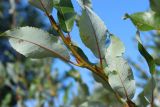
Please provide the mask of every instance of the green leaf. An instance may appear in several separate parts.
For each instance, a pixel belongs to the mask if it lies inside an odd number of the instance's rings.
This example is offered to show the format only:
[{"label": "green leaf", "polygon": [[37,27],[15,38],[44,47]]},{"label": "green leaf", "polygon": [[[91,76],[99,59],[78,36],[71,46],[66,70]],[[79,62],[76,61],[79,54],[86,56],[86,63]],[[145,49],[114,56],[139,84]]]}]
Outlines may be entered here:
[{"label": "green leaf", "polygon": [[71,0],[61,0],[59,4],[57,5],[56,6],[56,7],[58,11],[58,13],[57,13],[60,25],[60,26],[63,30],[65,32],[70,32],[72,30],[76,16],[76,12],[75,14],[74,10]]},{"label": "green leaf", "polygon": [[107,33],[107,29],[104,23],[90,8],[86,7],[85,6],[85,10],[84,8],[81,18],[80,16],[79,25],[80,35],[83,42],[96,56],[97,57],[102,58],[104,57],[105,41],[106,43]]},{"label": "green leaf", "polygon": [[141,92],[138,96],[136,100],[136,104],[140,107],[148,107],[146,106],[150,104],[149,103],[145,97],[144,94],[144,92]]},{"label": "green leaf", "polygon": [[150,103],[154,103],[152,102],[153,100],[154,95],[153,97],[154,94],[153,94],[156,84],[156,80],[155,82],[154,76],[156,68],[155,69],[156,65],[155,62],[153,58],[147,51],[144,47],[140,38],[140,33],[141,32],[137,31],[136,36],[136,38],[138,42],[138,49],[141,54],[145,59],[146,60],[149,67],[150,72],[152,76],[145,87],[143,92],[148,101],[150,101]]},{"label": "green leaf", "polygon": [[109,46],[105,51],[106,51],[105,54],[105,56],[112,56],[113,57],[122,56],[125,51],[125,49],[124,45],[120,40],[120,39],[113,35],[110,35],[110,38],[111,42]]},{"label": "green leaf", "polygon": [[142,31],[155,30],[160,30],[160,22],[159,24],[160,20],[160,14],[157,13],[153,11],[149,11],[145,12],[140,12],[133,14],[130,15],[126,14],[125,18],[130,18],[133,23],[138,29]]},{"label": "green leaf", "polygon": [[126,60],[121,57],[106,57],[108,64],[107,62],[108,66],[108,67],[105,68],[105,72],[107,76],[108,74],[108,81],[113,90],[118,93],[121,97],[126,98],[126,97],[131,98],[132,98],[135,92],[135,87],[136,89],[135,82],[135,81],[133,77],[132,71]]},{"label": "green leaf", "polygon": [[138,42],[138,49],[141,54],[145,59],[146,60],[149,67],[150,73],[153,75],[155,72],[155,62],[153,58],[147,51],[144,47],[140,38],[140,34],[139,31],[137,31],[136,36],[136,38]]},{"label": "green leaf", "polygon": [[42,1],[43,4],[46,9],[49,13],[51,13],[53,8],[53,4],[55,0],[28,0],[30,4],[34,6],[43,11],[45,11],[43,7],[44,6],[42,6],[40,1]]},{"label": "green leaf", "polygon": [[150,0],[150,6],[152,10],[158,13],[160,12],[160,0]]},{"label": "green leaf", "polygon": [[55,6],[59,4],[61,0],[52,0],[53,2],[53,6]]},{"label": "green leaf", "polygon": [[11,93],[7,93],[5,97],[3,98],[2,102],[2,106],[4,107],[8,105],[9,105],[9,104],[11,101],[12,96]]},{"label": "green leaf", "polygon": [[0,61],[0,88],[4,85],[6,80],[7,80],[6,77],[7,76],[6,71],[4,66]]},{"label": "green leaf", "polygon": [[148,80],[148,81],[147,85],[145,87],[143,92],[148,101],[151,101],[152,99],[153,92],[156,86],[156,82],[153,76]]},{"label": "green leaf", "polygon": [[108,77],[108,81],[113,90],[118,93],[121,97],[126,98],[132,98],[135,92],[135,87],[136,89],[135,82],[135,81],[133,77],[132,71],[130,67],[127,62],[122,56],[125,50],[123,44],[117,37],[113,36],[111,36],[111,43],[107,49],[106,48],[106,53],[105,57],[107,65],[104,71],[105,71],[105,73]]},{"label": "green leaf", "polygon": [[77,52],[81,57],[82,58],[84,58],[82,59],[89,63],[93,65],[94,65],[94,64],[90,62],[88,58],[85,54],[81,48],[75,45],[72,45],[72,46]]},{"label": "green leaf", "polygon": [[[54,36],[50,34],[49,33],[37,28],[31,27],[20,27],[15,29],[9,30],[0,35],[1,39],[2,37],[6,37],[8,38],[11,45],[16,51],[22,54],[27,57],[33,58],[37,58],[52,57],[59,57],[63,59],[64,57],[67,59],[69,59],[69,54],[67,50],[61,43],[56,36]],[[63,55],[63,58],[62,57]]]},{"label": "green leaf", "polygon": [[156,58],[155,57],[155,61],[156,65],[160,66],[160,57]]},{"label": "green leaf", "polygon": [[78,107],[107,107],[107,105],[101,102],[93,101],[87,101],[85,102]]},{"label": "green leaf", "polygon": [[90,8],[92,8],[92,5],[91,0],[77,0],[77,1],[82,8],[84,9],[85,7],[86,6]]},{"label": "green leaf", "polygon": [[[98,101],[98,102],[103,104],[103,103],[107,105],[109,105],[112,107],[122,107],[122,105],[117,99],[114,93],[115,92],[112,92],[108,90],[107,91],[104,87],[98,86],[100,87],[96,87],[93,94],[91,95],[87,98],[89,102],[90,101],[94,101],[92,102],[97,101]],[[109,106],[105,106],[107,107]]]},{"label": "green leaf", "polygon": [[72,84],[72,83],[67,87],[66,88],[64,93],[63,100],[64,104],[67,105],[67,104],[69,100],[68,101],[69,97],[69,92],[71,88]]},{"label": "green leaf", "polygon": [[149,78],[147,83],[146,86],[145,86],[143,91],[139,94],[137,99],[138,101],[137,100],[137,105],[139,105],[141,107],[147,107],[145,106],[150,105],[148,104],[152,102],[150,102],[152,99],[153,92],[156,86],[156,82],[153,76],[150,78]]},{"label": "green leaf", "polygon": [[82,88],[85,95],[88,96],[90,95],[88,86],[86,86],[88,85],[84,83],[80,83],[80,87]]}]

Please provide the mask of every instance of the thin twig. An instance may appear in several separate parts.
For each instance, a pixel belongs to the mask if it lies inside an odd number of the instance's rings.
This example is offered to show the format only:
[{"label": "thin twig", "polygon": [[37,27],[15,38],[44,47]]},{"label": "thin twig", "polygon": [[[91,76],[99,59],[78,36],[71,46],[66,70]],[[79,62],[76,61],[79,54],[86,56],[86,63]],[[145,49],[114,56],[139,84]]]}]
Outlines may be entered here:
[{"label": "thin twig", "polygon": [[[59,26],[57,24],[52,15],[49,14],[46,9],[44,9],[49,19],[53,28],[58,32],[61,38],[66,45],[71,51],[74,56],[81,62],[80,67],[82,67],[86,68],[90,70],[105,81],[106,82],[108,82],[108,77],[104,74],[103,70],[102,59],[100,52],[100,49],[98,49],[99,51],[100,61],[101,67],[99,67],[95,65],[94,66],[89,64],[89,63],[85,61],[73,47],[73,45],[71,41],[68,42],[65,37]],[[45,7],[42,2],[41,0],[40,0],[43,7],[44,8],[46,8]],[[97,42],[98,44],[98,41]]]}]

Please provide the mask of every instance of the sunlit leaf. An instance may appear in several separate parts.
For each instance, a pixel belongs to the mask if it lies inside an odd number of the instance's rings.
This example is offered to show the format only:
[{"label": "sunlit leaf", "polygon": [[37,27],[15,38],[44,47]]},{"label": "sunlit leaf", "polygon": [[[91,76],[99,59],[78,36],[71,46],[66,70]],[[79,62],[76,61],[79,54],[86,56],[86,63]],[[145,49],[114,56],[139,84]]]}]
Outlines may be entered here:
[{"label": "sunlit leaf", "polygon": [[105,56],[110,56],[115,57],[122,56],[125,51],[125,49],[124,45],[120,40],[120,39],[113,35],[111,35],[110,38],[111,41],[109,47],[105,50],[106,52],[105,51]]},{"label": "sunlit leaf", "polygon": [[84,9],[85,7],[86,6],[90,8],[92,8],[92,5],[91,0],[77,0],[77,1],[82,8]]},{"label": "sunlit leaf", "polygon": [[49,33],[37,28],[31,27],[20,27],[22,28],[18,28],[10,30],[9,30],[0,35],[0,37],[4,37],[8,38],[9,42],[14,49],[18,52],[22,54],[27,57],[34,58],[54,57],[59,57],[61,58],[62,56],[66,58],[67,59],[69,59],[69,55],[67,50],[66,49],[61,43],[58,39],[58,38],[50,34]]},{"label": "sunlit leaf", "polygon": [[84,8],[86,9],[84,9],[81,17],[80,18],[79,25],[80,35],[83,42],[96,56],[97,57],[102,58],[104,55],[105,44],[107,36],[107,29],[104,23],[90,8],[86,7]]},{"label": "sunlit leaf", "polygon": [[[28,0],[30,4],[34,6],[43,11],[45,11],[42,5],[41,4],[41,3],[42,2],[47,11],[50,13],[51,13],[53,8],[53,4],[54,0]],[[41,1],[41,2],[40,2],[40,1]]]},{"label": "sunlit leaf", "polygon": [[106,59],[108,58],[108,64],[107,62],[108,66],[108,67],[105,68],[106,74],[107,74],[109,79],[108,80],[110,85],[113,89],[113,90],[117,92],[120,96],[125,98],[126,97],[132,98],[135,92],[135,81],[133,77],[132,71],[128,64],[126,60],[125,60],[121,57],[113,57],[111,58],[106,57]]},{"label": "sunlit leaf", "polygon": [[148,11],[146,12],[140,12],[133,14],[130,15],[126,14],[125,18],[130,18],[133,23],[138,29],[142,31],[155,30],[159,30],[160,28],[160,22],[159,24],[160,20],[160,14],[157,13],[153,11]]},{"label": "sunlit leaf", "polygon": [[137,31],[137,35],[136,36],[138,43],[138,49],[141,54],[145,59],[146,60],[149,67],[150,73],[153,75],[155,72],[155,62],[153,58],[147,51],[144,47],[140,38],[140,35],[139,31]]},{"label": "sunlit leaf", "polygon": [[[108,81],[113,90],[119,94],[122,97],[127,98],[125,97],[132,98],[135,92],[135,81],[133,77],[132,71],[126,60],[122,57],[123,54],[125,49],[124,48],[123,44],[117,37],[113,36],[111,36],[111,42],[110,46],[106,49],[106,53],[105,57],[107,65],[104,71],[108,77]],[[116,47],[117,46],[119,47]]]},{"label": "sunlit leaf", "polygon": [[60,25],[60,27],[64,30],[62,31],[69,32],[72,30],[74,23],[75,17],[76,19],[76,14],[75,14],[73,6],[71,0],[60,0],[60,3],[56,5],[56,7],[58,11],[58,13],[57,13]]}]

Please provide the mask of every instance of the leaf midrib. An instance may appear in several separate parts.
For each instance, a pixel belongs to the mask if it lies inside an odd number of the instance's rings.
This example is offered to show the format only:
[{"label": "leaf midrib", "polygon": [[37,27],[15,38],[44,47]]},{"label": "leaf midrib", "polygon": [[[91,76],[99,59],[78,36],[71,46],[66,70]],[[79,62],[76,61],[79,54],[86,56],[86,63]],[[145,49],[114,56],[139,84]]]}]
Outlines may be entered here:
[{"label": "leaf midrib", "polygon": [[60,58],[64,60],[65,61],[69,61],[61,55],[50,49],[45,47],[46,46],[43,46],[37,43],[35,43],[31,41],[19,38],[11,36],[7,36],[7,37],[16,39],[25,41],[26,42],[36,45],[50,52],[54,55],[55,55]]}]

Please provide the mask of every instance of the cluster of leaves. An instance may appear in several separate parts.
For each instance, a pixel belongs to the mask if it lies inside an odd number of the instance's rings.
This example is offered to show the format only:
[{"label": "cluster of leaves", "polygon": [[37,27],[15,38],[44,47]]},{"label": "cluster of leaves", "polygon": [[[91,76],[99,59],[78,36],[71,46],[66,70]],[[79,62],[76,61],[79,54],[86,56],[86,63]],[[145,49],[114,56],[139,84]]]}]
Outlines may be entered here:
[{"label": "cluster of leaves", "polygon": [[[126,104],[130,107],[135,107],[136,104],[131,101],[135,93],[135,81],[133,77],[132,71],[126,60],[124,59],[123,55],[125,51],[125,48],[121,40],[109,32],[104,23],[97,14],[93,11],[91,1],[89,0],[77,0],[82,10],[81,14],[79,14],[75,11],[71,0],[29,0],[29,3],[41,10],[45,13],[49,20],[51,24],[54,31],[58,35],[52,34],[39,28],[26,26],[12,29],[0,34],[0,37],[7,38],[11,46],[18,52],[27,57],[35,59],[45,58],[46,57],[59,58],[64,61],[83,68],[86,68],[93,72],[95,79],[105,87],[107,95],[111,92],[116,96],[117,100]],[[155,76],[154,78],[155,70],[155,63],[151,55],[147,52],[143,46],[141,41],[139,32],[137,32],[138,49],[143,56],[146,60],[150,69],[151,77],[148,81],[149,81],[145,88],[143,92],[139,95],[140,101],[137,105],[139,106],[146,106],[150,103],[152,107],[154,106],[154,100],[153,91],[155,87]],[[159,21],[158,14],[158,6],[155,0],[150,0],[152,11],[146,12],[137,13],[130,15],[126,14],[126,18],[130,18],[139,30],[146,31],[151,30],[155,30],[159,29],[158,21]],[[70,33],[72,30],[75,21],[79,30],[81,38],[86,47],[88,47],[99,60],[96,64],[91,63],[83,51],[79,46],[74,44],[71,39]],[[95,106],[107,106],[104,104],[100,101],[94,101],[90,97],[86,102],[81,105],[82,107]],[[56,22],[53,15],[51,14],[53,9],[57,10],[58,21]],[[72,61],[70,58],[71,54],[76,60],[76,62]],[[82,80],[78,78],[78,82],[83,86]],[[147,93],[150,86],[152,87],[152,91]],[[50,89],[55,85],[50,84]],[[50,76],[48,75],[44,75],[43,78]]]},{"label": "cluster of leaves", "polygon": [[[72,87],[73,82],[72,81],[69,85],[65,85],[64,82],[71,78],[75,80],[75,82],[77,82],[80,84],[76,87],[81,87],[79,86],[85,87],[86,92],[87,94],[88,88],[83,82],[81,79],[80,75],[75,69],[71,67],[69,71],[65,73],[63,77],[59,78],[59,72],[55,69],[50,70],[51,66],[51,62],[52,63],[51,59],[32,60],[28,60],[23,56],[15,52],[11,46],[10,46],[5,38],[1,38],[0,43],[0,106],[3,107],[8,107],[17,105],[18,106],[25,107],[28,100],[33,100],[38,103],[34,106],[40,107],[47,103],[51,106],[55,106],[56,99],[60,100],[59,95],[60,93],[65,92],[63,100],[64,99],[61,105],[63,105],[71,103],[72,99],[68,100],[69,94]],[[40,12],[31,6],[29,5],[24,5],[23,1],[16,0],[17,8],[16,13],[19,17],[16,17],[16,26],[22,26],[29,25],[41,28],[44,28],[54,34],[55,34],[52,29],[52,32],[49,27],[46,26],[45,21],[42,21],[43,17],[42,17]],[[0,32],[3,32],[11,28],[12,24],[12,15],[8,13],[9,9],[9,1],[4,0],[0,2],[0,11],[2,12],[2,16],[0,18]],[[53,70],[54,74],[51,72]],[[75,97],[74,94],[73,97]],[[54,102],[52,101],[55,100]]]},{"label": "cluster of leaves", "polygon": [[[151,46],[151,50],[152,48],[155,52],[155,55],[152,55],[156,58],[153,58],[146,50],[142,44],[142,42],[140,39],[140,33],[139,31],[144,31],[156,30],[158,33],[160,28],[159,24],[160,25],[159,21],[160,21],[160,12],[159,8],[160,2],[159,0],[150,0],[150,10],[149,10],[145,12],[140,12],[129,15],[127,14],[126,13],[125,18],[129,18],[137,28],[138,29],[137,34],[138,47],[139,51],[141,54],[146,60],[148,64],[151,77],[148,78],[146,75],[147,74],[142,74],[145,76],[141,77],[146,80],[147,80],[147,82],[146,86],[142,86],[145,87],[141,93],[139,94],[138,99],[138,104],[145,107],[146,106],[148,105],[148,101],[150,103],[151,107],[156,106],[155,102],[155,98],[158,99],[158,97],[156,98],[157,95],[155,93],[159,94],[158,89],[158,83],[156,86],[156,82],[160,81],[156,78],[159,78],[158,72],[159,72],[158,68],[156,71],[156,64],[158,67],[159,63],[159,58],[158,56],[159,52],[155,50],[159,49],[159,47],[157,43],[159,43],[160,40],[158,35],[153,37],[154,38],[153,41],[155,44],[155,46]],[[143,71],[141,68],[139,69]],[[140,68],[138,67],[137,67],[138,69]]]},{"label": "cluster of leaves", "polygon": [[[133,96],[135,92],[135,83],[131,69],[128,65],[126,60],[122,57],[125,50],[122,42],[114,35],[110,34],[103,22],[96,14],[91,8],[91,2],[87,2],[79,0],[78,2],[82,8],[82,14],[77,16],[79,16],[79,20],[77,20],[78,25],[81,38],[84,44],[93,52],[96,57],[100,59],[100,64],[92,64],[88,59],[78,46],[74,45],[71,40],[69,34],[73,27],[73,24],[76,19],[76,12],[75,12],[71,1],[69,0],[52,1],[48,0],[48,1],[39,0],[35,1],[31,0],[29,2],[46,13],[54,29],[59,35],[64,43],[63,44],[59,38],[47,32],[37,28],[31,27],[22,27],[10,30],[7,31],[1,34],[1,37],[5,37],[8,38],[9,42],[14,49],[25,56],[31,58],[57,57],[65,61],[81,67],[87,68],[101,78],[101,82],[106,85],[113,90],[111,91],[121,98],[125,98],[128,103],[132,101],[130,100]],[[55,21],[52,15],[50,15],[51,11],[53,7],[58,10],[57,14],[59,21],[59,26]],[[67,48],[70,50],[77,61],[77,63],[70,61],[70,55]],[[110,42],[109,48],[106,44],[107,38],[109,38]],[[116,46],[118,45],[120,50],[117,51]],[[64,35],[68,32],[68,36]],[[121,64],[121,66],[117,65]],[[127,105],[131,105],[130,103]]]}]

